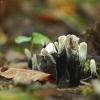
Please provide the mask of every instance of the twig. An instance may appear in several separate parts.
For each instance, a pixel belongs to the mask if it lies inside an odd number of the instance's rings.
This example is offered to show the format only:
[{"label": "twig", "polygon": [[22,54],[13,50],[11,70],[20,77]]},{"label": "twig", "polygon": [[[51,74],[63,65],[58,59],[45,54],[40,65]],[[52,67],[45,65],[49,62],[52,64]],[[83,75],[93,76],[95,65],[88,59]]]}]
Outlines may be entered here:
[{"label": "twig", "polygon": [[81,81],[80,82],[80,83],[87,86],[91,86],[91,84],[87,82]]}]

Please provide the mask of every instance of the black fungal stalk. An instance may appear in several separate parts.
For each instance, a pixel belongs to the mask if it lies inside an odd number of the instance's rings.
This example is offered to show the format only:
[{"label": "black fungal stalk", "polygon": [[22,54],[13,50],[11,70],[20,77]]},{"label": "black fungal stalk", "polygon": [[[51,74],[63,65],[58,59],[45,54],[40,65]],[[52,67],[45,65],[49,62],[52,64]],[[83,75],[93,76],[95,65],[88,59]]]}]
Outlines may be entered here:
[{"label": "black fungal stalk", "polygon": [[57,41],[54,42],[54,43],[57,53],[56,57],[53,58],[56,60],[56,66],[55,64],[56,70],[56,78],[57,76],[56,81],[57,86],[58,84],[60,79],[63,75],[65,78],[66,70],[66,66],[67,62],[66,64],[67,61],[66,52],[64,44],[66,39],[66,36],[60,36]]}]

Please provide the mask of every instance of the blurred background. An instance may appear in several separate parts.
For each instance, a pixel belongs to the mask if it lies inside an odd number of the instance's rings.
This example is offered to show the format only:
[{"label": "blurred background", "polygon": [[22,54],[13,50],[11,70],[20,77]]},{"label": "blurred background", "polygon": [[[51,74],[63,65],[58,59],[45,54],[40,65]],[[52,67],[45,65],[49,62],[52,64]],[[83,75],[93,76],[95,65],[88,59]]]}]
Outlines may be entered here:
[{"label": "blurred background", "polygon": [[45,35],[50,38],[51,42],[52,41],[61,35],[74,34],[79,36],[82,32],[82,31],[87,29],[93,26],[94,22],[100,19],[100,0],[0,0],[0,48],[1,52],[5,52],[6,51],[9,49],[16,48],[16,46],[20,48],[24,47],[22,46],[26,47],[30,44],[17,45],[14,41],[17,36],[22,35],[28,36],[32,36],[32,32],[38,32]]}]

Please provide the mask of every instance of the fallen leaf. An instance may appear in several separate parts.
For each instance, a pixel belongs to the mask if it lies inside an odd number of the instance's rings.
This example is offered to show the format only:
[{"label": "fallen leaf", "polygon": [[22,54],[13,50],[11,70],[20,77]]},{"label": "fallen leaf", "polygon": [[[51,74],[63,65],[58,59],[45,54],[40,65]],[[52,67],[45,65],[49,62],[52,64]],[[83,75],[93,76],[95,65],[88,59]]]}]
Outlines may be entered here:
[{"label": "fallen leaf", "polygon": [[10,68],[8,70],[0,73],[0,76],[2,76],[8,79],[15,78],[19,77],[25,79],[26,80],[30,80],[34,82],[38,81],[41,82],[47,82],[45,81],[51,82],[51,83],[55,81],[55,78],[50,74],[48,74],[43,72],[31,70],[24,69]]}]

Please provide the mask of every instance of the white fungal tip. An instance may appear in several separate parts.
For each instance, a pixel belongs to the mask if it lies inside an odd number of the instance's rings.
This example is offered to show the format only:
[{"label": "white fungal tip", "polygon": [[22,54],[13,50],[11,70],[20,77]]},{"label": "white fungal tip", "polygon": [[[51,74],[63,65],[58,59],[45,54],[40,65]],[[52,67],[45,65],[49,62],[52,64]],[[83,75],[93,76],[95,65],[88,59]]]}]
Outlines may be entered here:
[{"label": "white fungal tip", "polygon": [[44,56],[49,56],[49,55],[48,51],[44,48],[42,49],[40,54]]},{"label": "white fungal tip", "polygon": [[53,43],[49,43],[46,47],[45,49],[49,52],[48,53],[52,54],[50,53],[56,53],[54,52],[58,53],[57,52]]},{"label": "white fungal tip", "polygon": [[71,38],[72,45],[71,43],[72,47],[71,45],[72,49],[71,47],[72,52],[74,55],[78,55],[78,44],[79,38],[74,35],[71,35],[72,40]]},{"label": "white fungal tip", "polygon": [[70,58],[70,53],[74,55],[78,55],[78,44],[79,38],[74,35],[67,35],[66,37],[65,46],[67,54],[67,56],[69,56]]},{"label": "white fungal tip", "polygon": [[83,43],[80,43],[79,48],[79,59],[82,61],[86,60],[87,50],[87,44],[85,42],[81,42]]},{"label": "white fungal tip", "polygon": [[65,44],[66,50],[69,48],[70,48],[70,43],[71,35],[67,35],[66,38]]},{"label": "white fungal tip", "polygon": [[66,36],[62,35],[64,36],[60,36],[58,39],[59,46],[58,53],[61,53],[62,51],[63,49],[64,51],[65,45]]},{"label": "white fungal tip", "polygon": [[59,47],[58,42],[54,42],[54,44],[58,51]]},{"label": "white fungal tip", "polygon": [[24,51],[25,54],[29,61],[31,58],[31,52],[26,48]]},{"label": "white fungal tip", "polygon": [[33,54],[32,61],[32,69],[35,70],[39,70],[39,66],[38,66],[36,54]]},{"label": "white fungal tip", "polygon": [[77,37],[76,40],[77,44],[78,43],[80,39]]},{"label": "white fungal tip", "polygon": [[72,40],[75,41],[76,41],[76,36],[75,35],[71,35]]},{"label": "white fungal tip", "polygon": [[71,47],[70,48],[70,43],[71,35],[67,35],[66,38],[65,42],[65,46],[66,52],[68,57],[70,57],[69,50]]},{"label": "white fungal tip", "polygon": [[97,74],[96,69],[96,64],[94,59],[91,59],[90,62],[90,67],[89,65],[91,73],[92,74],[94,73]]},{"label": "white fungal tip", "polygon": [[78,46],[79,38],[74,35],[71,36],[73,36],[72,39],[74,43],[75,41],[76,46]]},{"label": "white fungal tip", "polygon": [[41,39],[41,42],[43,48],[45,44],[46,46],[46,39],[44,38],[45,39]]},{"label": "white fungal tip", "polygon": [[56,63],[52,55],[50,54],[49,53],[44,47],[43,49],[42,49],[40,54],[43,54],[44,57],[48,57],[55,65]]}]

